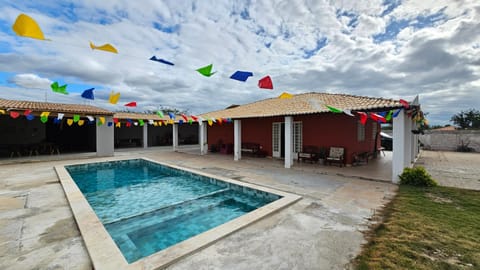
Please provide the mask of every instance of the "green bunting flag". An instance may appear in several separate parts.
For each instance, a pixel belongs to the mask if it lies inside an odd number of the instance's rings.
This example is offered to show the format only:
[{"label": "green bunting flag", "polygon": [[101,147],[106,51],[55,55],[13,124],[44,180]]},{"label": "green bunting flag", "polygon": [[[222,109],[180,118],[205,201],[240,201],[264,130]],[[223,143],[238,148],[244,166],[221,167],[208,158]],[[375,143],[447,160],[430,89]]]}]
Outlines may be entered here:
[{"label": "green bunting flag", "polygon": [[68,84],[62,85],[64,86],[59,86],[58,82],[55,82],[51,84],[51,87],[52,91],[58,93],[67,95],[70,94],[66,91],[67,85]]},{"label": "green bunting flag", "polygon": [[214,72],[212,73],[213,64],[210,64],[210,65],[203,67],[200,68],[196,70],[196,71],[205,76],[208,77],[209,77],[216,73]]},{"label": "green bunting flag", "polygon": [[76,124],[80,119],[80,115],[74,115],[73,118],[73,120]]},{"label": "green bunting flag", "polygon": [[336,113],[342,113],[343,111],[343,110],[335,108],[336,107],[332,107],[327,105],[326,106],[331,112]]},{"label": "green bunting flag", "polygon": [[164,118],[164,115],[162,111],[158,111],[156,112],[159,117]]},{"label": "green bunting flag", "polygon": [[144,126],[144,121],[141,119],[138,120],[139,126]]}]

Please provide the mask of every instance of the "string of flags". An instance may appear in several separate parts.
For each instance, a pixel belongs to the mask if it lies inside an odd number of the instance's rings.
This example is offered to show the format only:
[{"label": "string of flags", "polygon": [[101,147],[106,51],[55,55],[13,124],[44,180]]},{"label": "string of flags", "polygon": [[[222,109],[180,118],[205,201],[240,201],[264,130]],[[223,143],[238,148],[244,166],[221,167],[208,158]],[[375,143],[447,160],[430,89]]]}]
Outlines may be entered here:
[{"label": "string of flags", "polygon": [[[12,27],[13,31],[19,36],[42,40],[47,40],[37,22],[32,18],[25,14],[20,14],[16,19]],[[401,108],[396,111],[390,110],[391,111],[377,113],[355,112],[360,118],[360,123],[365,124],[369,116],[373,121],[385,123],[398,116],[401,110]],[[225,122],[231,122],[231,119],[214,118],[202,119],[193,116],[189,119],[186,115],[181,115],[182,119],[178,120],[178,124],[198,122],[200,125],[205,120],[210,126],[216,123],[220,125]],[[96,45],[90,40],[89,45],[92,50],[101,50],[107,52],[118,54],[118,50],[112,45],[108,43],[100,45]],[[235,71],[230,77],[230,79],[245,82],[254,74],[248,71]],[[260,79],[258,83],[258,88],[273,90],[274,88],[271,77],[268,75]],[[218,71],[213,71],[213,63],[195,70],[204,77],[211,77]],[[67,88],[68,84],[60,85],[57,81],[50,85],[53,92],[61,94],[68,95]],[[414,110],[409,111],[409,116],[413,117],[417,122],[426,123],[426,120],[422,112]],[[173,123],[176,116],[169,112],[169,120],[147,122],[152,125],[164,125]],[[342,113],[354,117],[355,115],[349,110],[342,110],[329,105],[325,105],[328,110],[334,113]],[[79,115],[74,115],[72,119],[67,119],[67,124],[70,126],[76,123],[80,126],[84,125],[85,121],[81,119]],[[121,93],[112,91],[109,97],[109,103],[113,104],[117,104],[120,98]],[[81,97],[87,99],[94,100],[94,87],[83,91]],[[158,58],[154,55],[149,60],[171,66],[175,65],[174,63],[164,59]],[[125,125],[129,128],[132,124],[142,126],[146,123],[142,120],[140,121],[127,121]],[[42,112],[39,119],[44,123],[48,122],[49,112]],[[29,109],[23,113],[29,122],[35,118]],[[410,104],[401,98],[399,101],[405,110],[410,110]],[[294,96],[285,92],[278,97],[280,99],[289,99]],[[121,121],[108,122],[107,125],[112,126],[121,127]],[[65,114],[60,114],[54,119],[54,123],[60,123]],[[9,114],[14,119],[19,117],[20,113],[10,110]],[[98,117],[97,125],[105,125],[105,117]],[[137,107],[137,103],[134,101],[123,104],[127,107]],[[89,124],[94,122],[94,117],[87,116]],[[157,111],[156,113],[159,117],[164,118],[163,112]],[[5,110],[0,110],[0,114],[5,114]]]}]

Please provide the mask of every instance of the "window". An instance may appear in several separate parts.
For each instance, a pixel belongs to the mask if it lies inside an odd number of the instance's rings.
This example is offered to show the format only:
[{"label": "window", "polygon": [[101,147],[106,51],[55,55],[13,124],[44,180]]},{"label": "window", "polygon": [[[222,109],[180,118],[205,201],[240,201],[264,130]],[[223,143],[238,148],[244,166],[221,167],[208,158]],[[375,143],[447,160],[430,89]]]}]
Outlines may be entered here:
[{"label": "window", "polygon": [[302,122],[294,122],[293,125],[293,152],[296,153],[302,152],[303,147],[302,143]]},{"label": "window", "polygon": [[362,142],[365,141],[365,127],[359,120],[357,123],[357,140],[358,142]]}]

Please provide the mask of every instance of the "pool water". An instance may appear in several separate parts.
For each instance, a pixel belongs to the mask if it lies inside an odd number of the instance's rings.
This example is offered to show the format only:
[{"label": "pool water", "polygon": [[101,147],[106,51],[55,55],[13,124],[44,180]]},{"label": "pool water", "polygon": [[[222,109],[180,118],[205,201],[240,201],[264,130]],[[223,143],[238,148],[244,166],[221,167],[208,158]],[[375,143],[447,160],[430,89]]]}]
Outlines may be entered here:
[{"label": "pool water", "polygon": [[142,159],[119,161],[67,166],[65,167],[129,263],[157,252],[254,210],[280,198],[278,195],[245,187],[162,165]]}]

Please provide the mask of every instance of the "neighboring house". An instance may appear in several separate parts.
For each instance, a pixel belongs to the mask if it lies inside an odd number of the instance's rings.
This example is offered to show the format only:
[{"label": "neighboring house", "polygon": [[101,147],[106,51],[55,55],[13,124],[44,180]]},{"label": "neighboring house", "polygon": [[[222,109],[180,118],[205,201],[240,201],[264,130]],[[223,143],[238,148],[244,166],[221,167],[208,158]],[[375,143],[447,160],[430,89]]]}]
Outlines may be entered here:
[{"label": "neighboring house", "polygon": [[[302,151],[305,146],[313,146],[319,148],[341,147],[345,149],[345,164],[351,164],[356,153],[367,152],[375,153],[380,146],[380,127],[378,123],[369,118],[364,126],[360,123],[358,115],[350,116],[344,113],[333,113],[325,106],[329,106],[342,110],[349,110],[353,112],[385,112],[402,108],[402,104],[398,100],[339,94],[315,93],[296,94],[290,99],[271,98],[239,106],[232,106],[227,109],[206,113],[200,116],[205,119],[232,119],[234,123],[225,123],[210,126],[204,125],[205,130],[201,130],[201,137],[206,139],[208,133],[208,139],[203,140],[211,149],[212,145],[225,145],[228,153],[228,148],[233,148],[234,160],[240,160],[242,155],[242,148],[250,148],[259,147],[269,156],[276,158],[284,158],[286,168],[290,168],[297,153]],[[398,174],[405,167],[410,165],[417,153],[413,150],[416,143],[413,135],[410,131],[414,126],[413,120],[403,110],[393,122],[394,149],[396,144],[399,151],[394,152],[394,164],[392,170],[392,178],[398,181]],[[412,103],[419,108],[418,98]]]},{"label": "neighboring house", "polygon": [[446,127],[437,129],[427,130],[421,135],[419,139],[422,144],[424,149],[428,150],[451,151],[474,152],[480,152],[480,130],[457,130],[453,127]]}]

